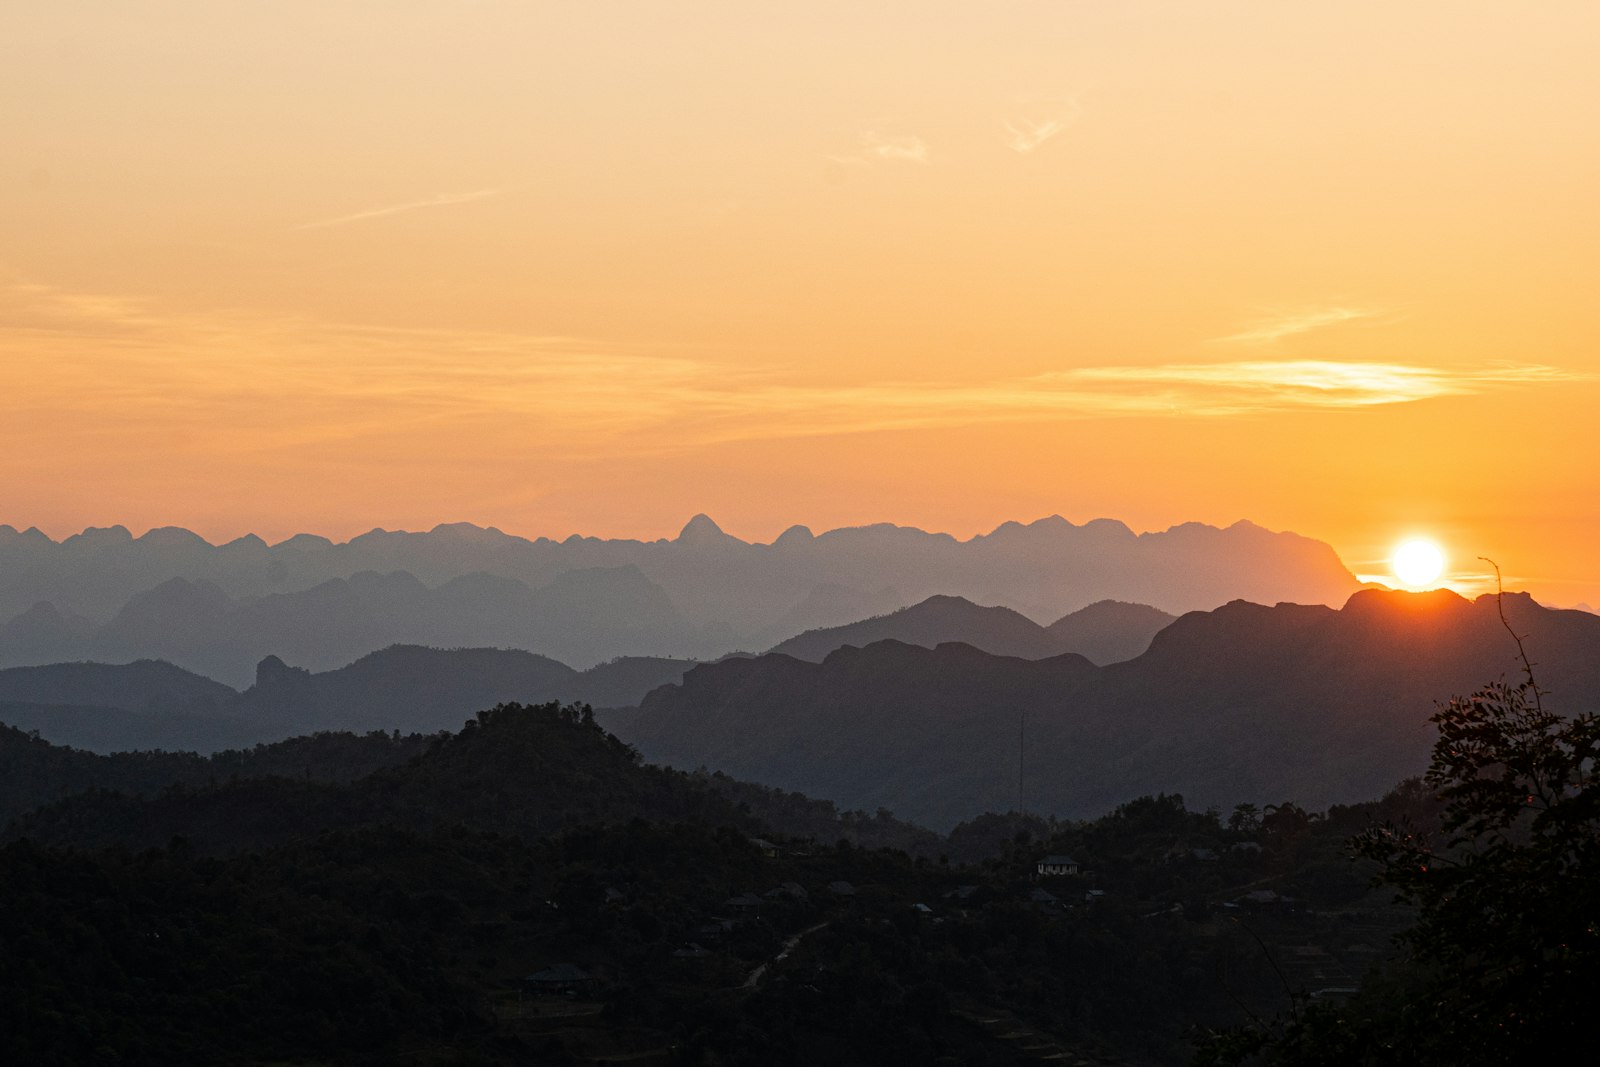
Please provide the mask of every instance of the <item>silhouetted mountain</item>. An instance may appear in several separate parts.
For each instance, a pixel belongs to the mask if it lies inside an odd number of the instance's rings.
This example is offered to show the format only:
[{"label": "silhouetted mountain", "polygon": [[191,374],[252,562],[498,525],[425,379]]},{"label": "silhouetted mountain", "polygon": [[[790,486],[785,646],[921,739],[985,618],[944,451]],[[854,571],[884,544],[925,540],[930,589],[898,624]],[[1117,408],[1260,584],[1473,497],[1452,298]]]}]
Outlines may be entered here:
[{"label": "silhouetted mountain", "polygon": [[87,649],[87,640],[95,628],[90,621],[81,617],[65,615],[49,602],[42,600],[0,626],[0,649],[4,650],[6,662],[15,666],[45,664],[83,658]]},{"label": "silhouetted mountain", "polygon": [[[1142,794],[1177,791],[1198,806],[1293,799],[1317,807],[1367,798],[1426,767],[1434,702],[1517,672],[1516,649],[1490,596],[1471,603],[1453,594],[1360,591],[1343,608],[1234,602],[1212,612],[1190,613],[1159,632],[1143,656],[1101,668],[1073,655],[1033,661],[999,657],[956,643],[929,650],[889,641],[833,652],[819,665],[780,655],[702,665],[646,699],[640,709],[610,713],[606,723],[652,759],[685,767],[705,766],[860,808],[887,807],[903,817],[942,829],[987,810],[1029,809],[1066,816],[1086,816]],[[1600,707],[1600,617],[1542,608],[1524,595],[1506,595],[1503,604],[1512,624],[1526,639],[1552,703],[1569,714]],[[1018,756],[1025,715],[1024,778],[1019,796]]]},{"label": "silhouetted mountain", "polygon": [[277,741],[298,733],[328,730],[452,730],[477,709],[513,700],[586,702],[599,706],[635,704],[652,689],[677,681],[695,661],[623,657],[582,672],[532,653],[495,649],[440,649],[393,645],[333,671],[315,673],[268,655],[255,666],[255,684],[243,693],[165,662],[141,661],[124,665],[77,663],[0,670],[0,723],[37,732],[48,741],[100,753],[152,749],[203,752]]},{"label": "silhouetted mountain", "polygon": [[276,654],[321,671],[341,666],[360,656],[397,643],[418,643],[441,647],[509,647],[539,650],[586,666],[598,651],[608,658],[644,651],[681,655],[692,653],[699,642],[662,590],[634,566],[570,570],[536,591],[516,580],[480,572],[459,576],[431,589],[407,571],[360,571],[346,578],[333,578],[301,591],[236,600],[211,581],[174,578],[132,597],[109,622],[98,628],[64,619],[52,605],[41,603],[0,629],[0,659],[28,663],[84,658],[111,662],[158,657],[239,686],[248,685],[255,664],[263,655]]},{"label": "silhouetted mountain", "polygon": [[[1036,620],[1053,619],[1109,597],[1173,611],[1208,609],[1238,597],[1258,601],[1341,602],[1357,584],[1326,544],[1240,522],[1224,530],[1192,523],[1141,535],[1110,519],[1077,525],[1055,516],[1029,524],[1009,523],[969,540],[884,524],[814,534],[795,526],[770,544],[747,544],[700,514],[675,538],[647,542],[579,537],[530,540],[459,522],[421,533],[374,530],[341,544],[304,533],[271,546],[251,535],[217,547],[174,527],[134,537],[123,527],[88,530],[57,543],[38,531],[0,527],[0,618],[14,619],[42,601],[102,628],[87,649],[68,643],[61,654],[107,659],[159,656],[238,685],[247,684],[251,664],[270,652],[324,670],[391,643],[502,645],[550,655],[581,666],[621,655],[716,656],[735,649],[768,647],[810,628],[836,625],[943,595],[1007,607]],[[40,647],[0,630],[0,666],[37,656]]]},{"label": "silhouetted mountain", "polygon": [[1099,664],[1132,658],[1146,650],[1153,635],[1174,618],[1149,606],[1102,601],[1044,627],[1005,607],[980,607],[961,597],[933,596],[917,605],[848,625],[809,631],[776,645],[769,651],[818,663],[835,650],[846,645],[860,647],[885,639],[931,648],[944,643],[963,643],[996,655],[1036,659],[1075,652]]},{"label": "silhouetted mountain", "polygon": [[603,708],[637,705],[647,693],[661,686],[678,682],[686,671],[697,665],[696,661],[653,657],[620,657],[581,672],[571,688],[572,696],[568,699]]},{"label": "silhouetted mountain", "polygon": [[767,647],[810,630],[835,627],[891,613],[909,605],[895,589],[887,588],[871,592],[846,587],[835,583],[825,582],[815,587],[781,617],[759,632],[751,635],[752,647]]},{"label": "silhouetted mountain", "polygon": [[1174,616],[1147,605],[1104,600],[1067,615],[1045,628],[1058,640],[1061,650],[1075,652],[1095,663],[1103,665],[1132,659],[1146,651],[1156,634],[1174,621]]},{"label": "silhouetted mountain", "polygon": [[506,705],[473,713],[458,731],[434,736],[325,733],[211,757],[162,753],[98,756],[61,749],[0,726],[0,766],[11,785],[0,787],[0,829],[15,818],[6,835],[81,847],[162,845],[177,836],[208,850],[258,847],[335,830],[380,825],[419,831],[456,824],[534,839],[573,826],[614,825],[640,819],[818,836],[934,853],[938,837],[893,819],[843,816],[830,804],[716,776],[690,775],[640,763],[635,752],[601,728],[579,707]]},{"label": "silhouetted mountain", "polygon": [[54,743],[95,751],[157,749],[210,751],[253,742],[260,738],[251,724],[238,718],[232,709],[239,695],[230,688],[161,661],[144,660],[128,664],[70,663],[0,670],[0,723],[26,731],[35,731]]},{"label": "silhouetted mountain", "polygon": [[997,655],[1036,659],[1060,654],[1065,651],[1046,629],[1009,608],[979,606],[961,597],[933,596],[916,605],[885,615],[838,627],[810,631],[776,645],[770,652],[820,663],[831,652],[846,645],[860,647],[883,639],[928,647],[950,642],[961,642]]},{"label": "silhouetted mountain", "polygon": [[373,729],[433,732],[455,728],[477,710],[502,703],[559,701],[598,704],[632,704],[652,689],[679,680],[692,661],[656,659],[621,659],[581,672],[548,657],[504,649],[440,649],[397,645],[375,652],[339,669],[318,673],[290,667],[274,656],[258,665],[256,683],[239,698],[236,708],[268,737],[325,729],[364,731]]},{"label": "silhouetted mountain", "polygon": [[131,598],[110,622],[96,632],[89,642],[89,656],[100,661],[119,661],[140,658],[163,659],[217,678],[237,677],[239,664],[248,659],[248,650],[237,640],[239,607],[220,587],[209,581],[174,578]]},{"label": "silhouetted mountain", "polygon": [[182,710],[212,710],[225,707],[239,695],[234,689],[162,661],[144,660],[122,665],[82,662],[0,669],[0,701],[64,705],[79,704],[138,711]]},{"label": "silhouetted mountain", "polygon": [[456,726],[476,710],[523,698],[537,702],[558,699],[573,688],[579,673],[558,661],[531,653],[493,649],[447,650],[396,645],[363,657],[346,666],[319,674],[290,668],[271,656],[258,667],[256,684],[244,693],[239,704],[248,717],[285,735],[320,729],[397,729],[429,732]]}]

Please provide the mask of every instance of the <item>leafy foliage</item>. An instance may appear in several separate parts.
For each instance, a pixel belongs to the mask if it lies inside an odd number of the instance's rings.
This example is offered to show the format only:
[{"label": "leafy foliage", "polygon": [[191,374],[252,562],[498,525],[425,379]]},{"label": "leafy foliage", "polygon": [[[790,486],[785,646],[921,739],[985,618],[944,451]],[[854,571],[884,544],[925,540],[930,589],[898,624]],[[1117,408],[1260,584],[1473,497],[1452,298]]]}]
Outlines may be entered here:
[{"label": "leafy foliage", "polygon": [[1297,1065],[1406,1063],[1426,1065],[1501,1064],[1559,1059],[1584,1044],[1600,982],[1600,794],[1595,784],[1600,722],[1592,713],[1567,718],[1548,711],[1530,666],[1525,681],[1513,686],[1498,682],[1445,705],[1431,718],[1439,730],[1425,781],[1443,807],[1436,828],[1390,822],[1352,837],[1353,853],[1381,865],[1378,880],[1418,910],[1418,920],[1399,938],[1412,954],[1403,967],[1369,978],[1354,1001],[1337,1007],[1313,1007],[1280,1033],[1236,1032],[1210,1049],[1208,1062],[1237,1063],[1258,1052],[1268,1063]]},{"label": "leafy foliage", "polygon": [[[1547,710],[1532,678],[1516,686],[1497,684],[1449,704],[1433,717],[1440,730],[1427,778],[1444,802],[1443,842],[1388,827],[1356,838],[1357,851],[1384,864],[1384,881],[1420,907],[1420,920],[1404,938],[1434,975],[1423,991],[1420,1017],[1408,1027],[1410,1042],[1419,1043],[1437,1034],[1426,1025],[1430,1018],[1477,1050],[1482,1062],[1511,1062],[1540,1048],[1558,1051],[1569,1037],[1585,1029],[1600,979],[1600,790],[1593,788],[1600,723],[1592,714],[1566,719]],[[1463,1062],[1454,1039],[1450,1048],[1438,1049],[1441,1061]]]}]

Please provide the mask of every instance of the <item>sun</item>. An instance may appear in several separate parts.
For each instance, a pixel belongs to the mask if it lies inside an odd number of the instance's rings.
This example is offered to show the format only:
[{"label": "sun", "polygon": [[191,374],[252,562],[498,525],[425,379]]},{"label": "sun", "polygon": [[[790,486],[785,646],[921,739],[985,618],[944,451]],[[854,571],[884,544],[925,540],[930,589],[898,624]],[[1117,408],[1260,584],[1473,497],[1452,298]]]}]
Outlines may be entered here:
[{"label": "sun", "polygon": [[1401,583],[1412,588],[1428,588],[1434,586],[1444,571],[1446,563],[1445,553],[1438,543],[1428,538],[1411,538],[1398,545],[1391,559],[1392,572]]}]

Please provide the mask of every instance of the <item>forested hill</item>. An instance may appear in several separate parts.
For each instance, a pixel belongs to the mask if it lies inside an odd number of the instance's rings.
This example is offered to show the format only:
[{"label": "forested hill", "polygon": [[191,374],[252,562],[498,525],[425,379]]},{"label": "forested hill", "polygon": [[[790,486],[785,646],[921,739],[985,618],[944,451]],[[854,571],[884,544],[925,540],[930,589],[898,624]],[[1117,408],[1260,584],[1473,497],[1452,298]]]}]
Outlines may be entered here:
[{"label": "forested hill", "polygon": [[[1191,1029],[1273,1012],[1285,989],[1261,945],[1281,957],[1315,940],[1329,955],[1288,973],[1299,991],[1319,987],[1324,969],[1366,966],[1374,940],[1401,922],[1339,855],[1341,835],[1381,812],[1376,806],[1313,818],[1290,803],[1231,817],[1187,811],[1179,797],[1146,798],[1084,826],[1014,816],[986,818],[944,841],[878,817],[839,817],[830,806],[706,776],[647,768],[577,708],[504,706],[486,712],[457,734],[433,739],[305,738],[304,745],[427,745],[419,756],[348,783],[271,776],[174,786],[148,798],[94,791],[56,802],[11,824],[0,861],[0,1059],[10,1062],[326,1064],[723,1063],[1011,1063],[1024,1043],[1046,1059],[1115,1064],[1188,1062]],[[36,778],[130,769],[141,756],[87,757],[2,734],[21,758],[6,769]],[[1273,900],[1290,893],[1319,909],[1253,912],[1249,935],[1228,917],[1245,892]],[[1083,873],[1040,884],[1035,859],[1068,850]],[[222,770],[217,761],[150,755],[150,768]],[[972,849],[984,863],[959,869],[921,847]],[[581,988],[551,993],[536,983],[547,971],[580,975]],[[292,771],[296,753],[274,746],[244,757]],[[777,848],[750,838],[769,825]],[[925,853],[858,847],[889,842]]]},{"label": "forested hill", "polygon": [[179,836],[208,851],[256,847],[337,829],[386,824],[418,831],[453,824],[535,838],[577,825],[619,824],[633,819],[689,823],[897,847],[931,854],[939,842],[935,835],[889,818],[841,814],[832,804],[718,776],[694,775],[640,764],[636,752],[595,725],[586,708],[550,704],[536,706],[509,704],[479,712],[458,733],[429,736],[322,734],[204,759],[190,754],[136,753],[100,756],[55,747],[11,729],[0,732],[0,764],[7,772],[1,797],[14,821],[7,835],[81,846],[154,846]]},{"label": "forested hill", "polygon": [[141,751],[104,755],[56,745],[12,727],[0,725],[0,825],[43,805],[89,791],[104,791],[129,797],[152,796],[174,786],[197,787],[243,778],[275,777],[321,783],[353,781],[379,769],[403,763],[424,752],[436,739],[425,735],[374,732],[364,735],[327,732],[244,749],[223,750],[208,757],[189,752]]}]

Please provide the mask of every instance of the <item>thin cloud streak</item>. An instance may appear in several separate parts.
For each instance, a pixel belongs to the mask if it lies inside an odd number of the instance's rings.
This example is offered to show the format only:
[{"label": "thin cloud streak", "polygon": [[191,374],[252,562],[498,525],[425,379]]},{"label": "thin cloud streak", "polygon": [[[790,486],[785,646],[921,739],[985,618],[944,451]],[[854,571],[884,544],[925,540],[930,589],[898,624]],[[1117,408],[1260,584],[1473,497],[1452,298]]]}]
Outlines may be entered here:
[{"label": "thin cloud streak", "polygon": [[431,198],[374,208],[334,218],[302,224],[291,228],[297,231],[332,227],[358,221],[389,216],[426,208],[468,203],[489,198],[501,194],[501,189],[484,189],[461,193],[441,193]]},{"label": "thin cloud streak", "polygon": [[928,146],[921,138],[909,135],[883,136],[871,130],[861,134],[864,155],[868,158],[892,162],[907,162],[925,165],[931,160]]},{"label": "thin cloud streak", "polygon": [[1070,378],[1081,382],[1148,383],[1237,394],[1243,400],[1315,407],[1356,407],[1407,402],[1477,392],[1487,383],[1539,382],[1557,380],[1565,376],[1554,368],[1534,365],[1514,365],[1458,371],[1416,365],[1359,361],[1295,360],[1126,367],[1086,368],[1067,373]]},{"label": "thin cloud streak", "polygon": [[927,380],[814,385],[781,370],[740,369],[710,360],[581,338],[360,327],[232,315],[164,315],[135,301],[21,286],[0,293],[3,310],[17,313],[0,333],[0,357],[10,369],[10,388],[0,396],[0,447],[25,448],[30,431],[95,441],[108,434],[131,434],[166,454],[201,448],[210,454],[337,448],[348,443],[383,441],[402,453],[586,457],[675,453],[717,443],[1021,422],[1097,418],[1211,418],[1301,411],[1369,409],[1587,377],[1546,365],[1505,363],[1460,369],[1376,361],[1276,360],[1081,367],[1038,375],[954,384]]},{"label": "thin cloud streak", "polygon": [[910,382],[870,384],[839,388],[813,388],[757,384],[741,393],[717,397],[719,405],[698,394],[692,406],[721,440],[867,432],[1070,418],[1148,417],[1219,418],[1310,409],[1357,409],[1477,393],[1498,385],[1553,382],[1580,377],[1546,366],[1506,365],[1460,372],[1398,364],[1299,361],[1083,368],[1029,377],[960,386]]},{"label": "thin cloud streak", "polygon": [[1278,315],[1258,320],[1237,333],[1212,339],[1212,343],[1226,344],[1269,345],[1288,337],[1345,324],[1353,321],[1380,317],[1381,312],[1368,309],[1341,307],[1307,309]]}]

